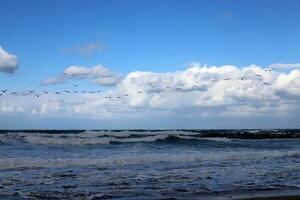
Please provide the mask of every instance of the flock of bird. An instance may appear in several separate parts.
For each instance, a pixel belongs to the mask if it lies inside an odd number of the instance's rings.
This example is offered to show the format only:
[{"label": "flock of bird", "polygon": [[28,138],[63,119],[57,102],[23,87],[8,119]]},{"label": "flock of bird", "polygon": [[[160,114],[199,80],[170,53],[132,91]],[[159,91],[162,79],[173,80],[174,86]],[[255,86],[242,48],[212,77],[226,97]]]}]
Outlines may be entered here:
[{"label": "flock of bird", "polygon": [[[57,95],[68,94],[98,94],[103,92],[100,90],[91,91],[83,90],[76,90],[79,86],[75,84],[73,84],[73,89],[71,90],[59,91],[54,91],[54,92],[43,90],[44,91],[29,90],[21,92],[11,91],[7,90],[9,89],[4,89],[0,90],[0,97],[5,95],[20,96],[24,96],[33,95],[38,98],[42,96],[43,95],[53,94]],[[201,86],[197,85],[192,85],[194,86],[186,88],[187,84],[181,83],[177,84],[175,88],[170,86],[166,86],[163,90],[159,89],[155,89],[155,84],[152,82],[147,82],[148,86],[152,87],[151,88],[150,90],[146,91],[136,91],[136,94],[147,94],[162,93],[166,91],[179,91],[177,92],[183,91],[200,90],[202,91],[208,88],[210,84],[202,84]],[[257,80],[261,82],[264,86],[268,86],[271,84],[269,83],[264,81],[264,77],[260,74],[255,74],[256,80]],[[127,93],[114,97],[110,96],[104,96],[105,99],[121,99],[123,95],[123,97],[127,97],[131,94]],[[238,78],[237,79],[242,81],[247,80],[247,76],[243,76]],[[213,84],[220,80],[212,79],[208,82]],[[233,80],[233,78],[224,78],[221,80],[227,81]],[[272,71],[272,69],[265,69],[266,73]]]}]

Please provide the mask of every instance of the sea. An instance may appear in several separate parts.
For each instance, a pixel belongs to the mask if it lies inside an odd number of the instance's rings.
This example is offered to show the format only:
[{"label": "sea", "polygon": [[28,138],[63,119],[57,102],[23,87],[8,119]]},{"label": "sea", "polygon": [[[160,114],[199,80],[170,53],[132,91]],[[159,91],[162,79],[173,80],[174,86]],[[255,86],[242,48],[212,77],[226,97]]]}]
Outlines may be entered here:
[{"label": "sea", "polygon": [[256,130],[0,130],[0,199],[11,199],[15,200],[28,199],[87,199],[91,200],[106,199],[238,199],[253,197],[260,194],[300,194],[300,130],[289,129],[263,130]]}]

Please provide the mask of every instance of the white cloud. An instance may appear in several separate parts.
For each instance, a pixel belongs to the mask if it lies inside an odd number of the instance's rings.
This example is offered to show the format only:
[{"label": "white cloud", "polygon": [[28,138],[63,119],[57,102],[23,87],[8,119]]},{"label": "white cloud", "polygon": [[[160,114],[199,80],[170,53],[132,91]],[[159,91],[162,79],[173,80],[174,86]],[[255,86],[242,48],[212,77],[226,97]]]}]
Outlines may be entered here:
[{"label": "white cloud", "polygon": [[7,52],[0,46],[0,72],[10,73],[14,73],[17,70],[19,63],[17,56],[9,53]]},{"label": "white cloud", "polygon": [[84,66],[79,66],[73,65],[67,68],[64,72],[65,75],[77,78],[93,78],[104,77],[113,76],[114,74],[112,71],[102,65],[99,64],[90,68],[88,68]]},{"label": "white cloud", "polygon": [[67,78],[66,77],[61,75],[62,76],[60,76],[49,78],[43,81],[42,82],[43,85],[54,85],[63,83],[67,81]]},{"label": "white cloud", "polygon": [[284,63],[275,63],[277,64],[273,64],[269,66],[270,68],[279,69],[287,69],[300,68],[300,63],[286,63],[288,64]]},{"label": "white cloud", "polygon": [[[83,94],[43,95],[32,104],[32,96],[21,97],[28,101],[19,102],[15,102],[11,96],[9,101],[6,97],[1,97],[0,102],[5,101],[0,112],[9,112],[15,107],[22,107],[26,113],[26,107],[29,113],[34,109],[37,114],[44,116],[62,116],[113,119],[120,118],[141,118],[146,117],[173,116],[182,117],[186,116],[193,117],[243,117],[248,116],[252,117],[263,116],[270,118],[276,116],[296,115],[300,113],[300,72],[297,68],[289,72],[284,72],[275,70],[267,71],[262,67],[254,65],[242,68],[233,65],[215,66],[204,66],[194,63],[190,67],[183,71],[178,71],[162,73],[157,73],[142,71],[135,71],[128,74],[121,80],[114,80],[117,76],[108,69],[100,65],[89,68],[81,66],[71,66],[65,70],[65,76],[69,78],[86,79],[97,82],[102,85],[108,85],[118,83],[115,87],[101,94]],[[31,106],[26,106],[26,102]]]},{"label": "white cloud", "polygon": [[113,86],[120,82],[121,78],[118,76],[110,76],[108,77],[102,77],[94,79],[93,82],[94,83],[98,85],[109,86]]},{"label": "white cloud", "polygon": [[63,75],[47,79],[42,82],[45,85],[51,85],[63,83],[71,79],[76,79],[80,80],[85,79],[91,80],[94,84],[106,86],[113,86],[119,83],[121,79],[121,77],[107,68],[102,65],[99,64],[92,67],[79,66],[75,65],[70,66],[64,71]]},{"label": "white cloud", "polygon": [[274,87],[275,85],[277,91],[285,92],[288,94],[296,96],[300,96],[300,71],[298,70],[294,70],[287,74],[279,74],[274,84]]}]

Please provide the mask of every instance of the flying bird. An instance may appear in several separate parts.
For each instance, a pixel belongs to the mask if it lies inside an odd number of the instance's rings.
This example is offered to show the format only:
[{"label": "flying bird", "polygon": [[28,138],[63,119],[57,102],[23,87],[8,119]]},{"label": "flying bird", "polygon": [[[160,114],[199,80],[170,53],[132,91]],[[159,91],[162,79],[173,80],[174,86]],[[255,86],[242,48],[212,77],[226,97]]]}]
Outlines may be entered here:
[{"label": "flying bird", "polygon": [[147,82],[147,84],[152,86],[153,84],[153,82]]},{"label": "flying bird", "polygon": [[38,99],[41,95],[38,94],[35,95]]},{"label": "flying bird", "polygon": [[6,88],[5,90],[0,90],[4,93],[8,91]]},{"label": "flying bird", "polygon": [[60,95],[60,92],[55,92],[55,94]]},{"label": "flying bird", "polygon": [[12,92],[12,93],[9,94],[11,95],[16,95],[17,93],[16,92]]},{"label": "flying bird", "polygon": [[48,92],[46,91],[42,91],[46,94],[48,94]]},{"label": "flying bird", "polygon": [[36,91],[34,90],[28,90],[29,93],[32,94]]}]

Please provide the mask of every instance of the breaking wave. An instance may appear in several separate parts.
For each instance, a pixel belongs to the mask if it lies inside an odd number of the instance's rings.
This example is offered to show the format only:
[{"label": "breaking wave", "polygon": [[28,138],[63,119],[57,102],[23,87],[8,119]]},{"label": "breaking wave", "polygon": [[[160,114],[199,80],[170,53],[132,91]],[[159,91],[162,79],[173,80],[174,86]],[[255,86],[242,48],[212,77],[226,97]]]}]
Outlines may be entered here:
[{"label": "breaking wave", "polygon": [[184,153],[172,154],[168,153],[156,154],[130,154],[119,156],[118,155],[102,158],[97,158],[93,157],[89,158],[54,158],[50,159],[36,158],[27,157],[21,158],[8,158],[2,157],[0,160],[0,170],[4,170],[22,168],[22,169],[43,168],[58,168],[84,166],[104,167],[117,166],[137,164],[149,164],[161,162],[165,162],[184,163],[193,162],[216,161],[224,161],[247,160],[273,159],[280,158],[300,157],[300,151],[293,150],[284,152],[278,151],[269,151],[265,150],[263,151],[248,152],[246,151],[238,152],[234,151],[224,152],[196,152],[188,154]]},{"label": "breaking wave", "polygon": [[288,138],[300,138],[300,130],[165,130],[167,131],[159,130],[120,130],[110,131],[106,130],[96,131],[62,131],[56,130],[54,131],[9,131],[0,133],[0,145],[3,144],[19,142],[24,142],[43,145],[89,145],[130,143],[145,142],[175,143],[173,144],[181,143],[209,141],[216,142],[229,142],[233,139],[265,139]]}]

